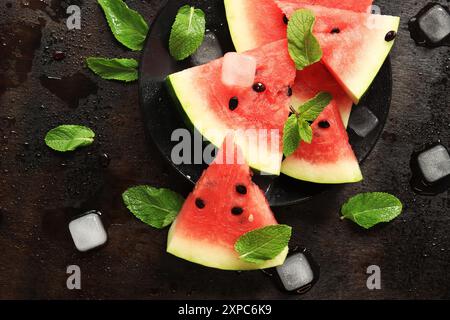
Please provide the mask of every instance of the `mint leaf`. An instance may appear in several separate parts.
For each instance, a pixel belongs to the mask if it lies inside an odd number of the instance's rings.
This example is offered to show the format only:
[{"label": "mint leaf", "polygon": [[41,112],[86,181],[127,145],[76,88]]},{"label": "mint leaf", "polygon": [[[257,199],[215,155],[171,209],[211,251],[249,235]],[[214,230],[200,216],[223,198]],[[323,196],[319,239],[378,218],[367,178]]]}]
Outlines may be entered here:
[{"label": "mint leaf", "polygon": [[360,194],[352,198],[346,203],[343,206],[341,211],[343,215],[342,219],[350,219],[362,227],[368,229],[382,222],[389,222],[401,214],[403,207],[401,201],[394,196],[386,193],[375,192],[373,193],[366,193]]},{"label": "mint leaf", "polygon": [[291,115],[286,122],[284,127],[283,134],[283,152],[286,157],[290,156],[295,152],[299,145],[301,140],[299,133],[298,119],[296,115]]},{"label": "mint leaf", "polygon": [[142,50],[149,29],[148,25],[139,13],[131,9],[121,0],[97,0],[104,12],[110,28],[116,39],[125,46],[130,49],[136,51]]},{"label": "mint leaf", "polygon": [[111,59],[96,57],[90,57],[86,59],[88,67],[95,73],[104,79],[112,80],[127,81],[125,82],[133,81],[138,79],[138,62],[134,59],[116,59],[118,58]]},{"label": "mint leaf", "polygon": [[283,134],[283,154],[287,157],[293,154],[299,146],[301,141],[305,141],[307,143],[312,143],[313,137],[313,132],[309,122],[314,122],[317,118],[329,104],[331,102],[332,98],[331,94],[324,92],[320,92],[315,97],[301,105],[298,109],[298,111],[291,107],[291,110],[294,114],[289,117],[285,124]]},{"label": "mint leaf", "polygon": [[285,225],[274,225],[252,231],[241,236],[235,244],[235,249],[239,254],[240,259],[252,263],[262,263],[265,261],[273,259],[285,249],[289,242],[292,232],[292,227]]},{"label": "mint leaf", "polygon": [[298,110],[300,114],[301,119],[312,122],[316,120],[323,111],[330,103],[332,99],[332,95],[327,92],[320,92],[312,99],[301,105]]},{"label": "mint leaf", "polygon": [[322,51],[319,42],[312,33],[315,21],[315,17],[312,11],[305,9],[301,9],[294,12],[294,14],[290,17],[287,29],[288,46],[289,54],[295,63],[298,70],[303,70],[304,68],[317,62],[322,58]]},{"label": "mint leaf", "polygon": [[298,121],[299,123],[298,127],[299,129],[299,136],[301,140],[307,142],[305,143],[311,144],[313,139],[313,133],[312,129],[310,125],[307,121],[299,119]]},{"label": "mint leaf", "polygon": [[47,146],[56,151],[62,152],[73,151],[79,147],[86,146],[92,144],[94,140],[95,134],[92,130],[86,127],[77,125],[61,125],[51,130],[46,134],[45,138],[45,142]]},{"label": "mint leaf", "polygon": [[185,199],[180,195],[168,189],[160,189],[145,185],[131,188],[125,191],[122,196],[124,202],[128,209],[139,219],[150,226],[161,229],[171,224],[175,219],[181,209]]},{"label": "mint leaf", "polygon": [[196,9],[187,5],[185,5],[179,9],[174,23],[172,27],[169,42],[169,47],[170,53],[177,61],[184,60],[195,52],[203,42],[205,33],[205,25],[206,25],[204,12],[200,9]]}]

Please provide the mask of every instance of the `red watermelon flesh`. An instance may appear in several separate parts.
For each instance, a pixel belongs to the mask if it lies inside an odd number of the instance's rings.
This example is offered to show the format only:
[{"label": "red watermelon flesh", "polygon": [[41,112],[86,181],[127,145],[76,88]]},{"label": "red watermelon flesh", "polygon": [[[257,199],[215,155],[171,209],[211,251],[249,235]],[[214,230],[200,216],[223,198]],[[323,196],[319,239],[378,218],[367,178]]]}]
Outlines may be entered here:
[{"label": "red watermelon flesh", "polygon": [[[370,12],[370,7],[372,6],[373,0],[299,0],[298,2],[306,5],[310,5],[321,6],[331,8],[340,9],[358,12]],[[284,2],[284,0],[280,0],[280,2]]]},{"label": "red watermelon flesh", "polygon": [[[286,38],[286,23],[284,15],[274,0],[234,0],[224,0],[229,27],[233,42],[237,52],[242,52],[254,49],[268,43]],[[346,0],[342,1],[336,0],[299,0],[296,4],[323,6],[324,7],[342,9],[358,12],[366,12],[368,7],[372,5],[373,0]],[[283,0],[279,2],[290,4],[291,1]]]},{"label": "red watermelon flesh", "polygon": [[[250,139],[245,132],[236,133],[236,142],[241,147],[249,165],[261,171],[277,175],[279,174],[282,156],[281,136],[283,128],[289,114],[290,99],[289,88],[293,85],[296,74],[295,66],[288,53],[286,40],[281,40],[245,53],[255,59],[257,64],[255,83],[262,83],[266,89],[262,92],[257,92],[251,86],[247,88],[225,86],[221,80],[222,58],[201,66],[191,68],[169,76],[167,80],[169,85],[182,107],[189,120],[202,135],[216,146],[220,145],[229,131],[259,130],[260,138],[266,130],[267,140],[258,144],[249,143]],[[230,102],[231,98],[236,98],[238,102],[236,109],[230,109]],[[277,133],[273,137],[272,133]]]},{"label": "red watermelon flesh", "polygon": [[[239,259],[239,255],[234,249],[235,242],[244,234],[255,229],[277,224],[276,220],[262,191],[251,181],[251,172],[249,166],[241,161],[242,155],[238,147],[233,143],[233,139],[229,135],[220,150],[216,159],[203,174],[192,193],[187,198],[176,220],[170,229],[168,242],[167,251],[183,259],[210,267],[228,270],[245,270],[267,268],[282,264],[286,256],[287,248],[276,258],[261,264],[254,264],[245,262]],[[233,208],[241,208],[243,213],[237,214],[232,212]],[[198,205],[199,200],[203,205]]]},{"label": "red watermelon flesh", "polygon": [[347,126],[353,104],[352,100],[348,96],[342,88],[324,66],[320,63],[315,64],[310,66],[301,71],[297,71],[297,75],[293,90],[292,104],[295,106],[302,104],[316,96],[320,92],[327,92],[331,94],[335,103],[339,110],[345,127]]},{"label": "red watermelon flesh", "polygon": [[277,2],[284,13],[289,17],[298,9],[308,9],[315,13],[316,21],[313,31],[319,42],[323,52],[322,61],[336,79],[356,104],[370,85],[384,62],[393,45],[394,41],[385,41],[388,32],[398,30],[399,22],[398,17],[357,13],[345,10],[334,9],[318,6],[304,5],[301,1],[287,0]]},{"label": "red watermelon flesh", "polygon": [[333,100],[311,126],[313,130],[313,139],[311,144],[302,142],[294,154],[288,157],[283,161],[282,168],[282,173],[297,179],[310,182],[326,184],[348,183],[357,182],[362,180],[362,176],[358,162],[349,142],[348,135],[342,121],[340,113],[334,100]]}]

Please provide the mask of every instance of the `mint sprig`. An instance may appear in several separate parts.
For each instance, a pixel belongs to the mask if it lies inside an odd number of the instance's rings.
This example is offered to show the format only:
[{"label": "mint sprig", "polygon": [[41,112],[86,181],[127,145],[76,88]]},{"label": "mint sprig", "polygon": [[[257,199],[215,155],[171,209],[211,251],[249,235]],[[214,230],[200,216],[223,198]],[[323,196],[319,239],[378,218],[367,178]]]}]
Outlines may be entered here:
[{"label": "mint sprig", "polygon": [[185,5],[179,9],[174,23],[172,27],[169,42],[169,49],[170,53],[175,60],[180,61],[185,59],[194,53],[201,45],[204,39],[206,24],[204,12],[200,9],[197,9],[188,5]]},{"label": "mint sprig", "polygon": [[84,126],[76,125],[61,125],[51,130],[46,134],[45,138],[45,142],[48,147],[56,151],[63,152],[73,151],[78,148],[83,146],[87,146],[92,144],[94,140],[95,134],[90,128]]},{"label": "mint sprig", "polygon": [[104,12],[111,30],[117,40],[129,49],[136,51],[142,50],[149,28],[147,23],[139,13],[129,8],[126,3],[121,0],[97,0]]},{"label": "mint sprig", "polygon": [[283,154],[287,157],[293,154],[297,149],[302,140],[307,143],[312,143],[313,137],[313,132],[310,123],[314,122],[328,105],[331,102],[332,98],[331,94],[325,92],[321,92],[312,99],[303,104],[296,110],[291,106],[292,115],[288,119],[285,124],[283,132]]},{"label": "mint sprig", "polygon": [[290,56],[295,63],[297,69],[302,70],[308,66],[313,64],[321,60],[323,52],[317,39],[313,34],[313,29],[315,21],[315,16],[312,11],[305,9],[299,9],[290,17],[287,29],[288,48]]},{"label": "mint sprig", "polygon": [[160,189],[145,185],[130,188],[123,193],[122,197],[125,204],[130,211],[139,219],[150,226],[161,229],[171,224],[175,219],[181,209],[185,199],[180,195],[170,190],[162,188]]},{"label": "mint sprig", "polygon": [[289,243],[292,233],[292,227],[285,225],[274,225],[254,230],[247,233],[240,237],[235,244],[235,249],[239,254],[239,258],[244,261],[258,264],[273,259],[283,251]]},{"label": "mint sprig", "polygon": [[97,57],[90,57],[86,59],[88,67],[95,73],[104,79],[111,80],[116,80],[128,82],[133,81],[138,79],[138,61],[134,59],[122,59],[116,58],[112,59]]},{"label": "mint sprig", "polygon": [[378,192],[373,192],[371,193],[363,193],[351,198],[348,202],[344,204],[341,210],[343,215],[341,219],[349,219],[353,221],[363,228],[368,229],[382,222],[390,222],[402,213],[403,206],[400,200],[391,194]]}]

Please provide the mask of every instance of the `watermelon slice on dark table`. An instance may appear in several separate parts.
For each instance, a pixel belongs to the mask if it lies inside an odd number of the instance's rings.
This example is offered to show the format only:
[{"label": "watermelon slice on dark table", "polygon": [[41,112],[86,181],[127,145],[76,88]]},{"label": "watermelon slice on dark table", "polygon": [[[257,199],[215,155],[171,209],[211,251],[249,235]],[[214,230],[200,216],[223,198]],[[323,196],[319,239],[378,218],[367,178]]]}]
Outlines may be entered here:
[{"label": "watermelon slice on dark table", "polygon": [[[235,141],[240,147],[249,165],[259,171],[279,176],[282,158],[282,131],[289,114],[290,100],[289,91],[294,82],[296,74],[295,66],[288,53],[286,40],[280,40],[245,53],[245,55],[256,59],[256,68],[255,85],[246,87],[230,87],[224,84],[221,80],[224,57],[204,65],[184,70],[169,76],[167,82],[172,94],[181,106],[181,110],[189,121],[204,137],[218,147],[231,130],[236,132]],[[258,133],[258,138],[261,143],[253,144],[251,136],[246,133],[253,131]]]},{"label": "watermelon slice on dark table", "polygon": [[203,174],[192,193],[188,197],[170,230],[168,238],[167,251],[172,254],[183,259],[209,267],[227,270],[251,270],[268,268],[280,265],[284,262],[288,251],[287,247],[275,258],[259,264],[246,262],[239,258],[239,254],[235,251],[234,246],[239,237],[250,231],[268,226],[278,224],[264,195],[257,185],[252,182],[250,167],[242,161],[243,158],[239,148],[234,144],[232,136],[228,136],[215,160]]}]

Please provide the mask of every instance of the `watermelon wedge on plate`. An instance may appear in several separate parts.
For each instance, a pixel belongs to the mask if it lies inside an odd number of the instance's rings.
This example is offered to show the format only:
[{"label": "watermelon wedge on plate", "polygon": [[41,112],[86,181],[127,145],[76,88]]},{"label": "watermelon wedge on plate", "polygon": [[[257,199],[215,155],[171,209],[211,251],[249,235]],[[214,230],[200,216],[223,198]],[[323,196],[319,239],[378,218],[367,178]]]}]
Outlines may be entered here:
[{"label": "watermelon wedge on plate", "polygon": [[[237,52],[242,52],[251,50],[274,41],[286,38],[286,18],[281,10],[277,5],[274,0],[224,0],[227,18],[233,42]],[[368,8],[372,5],[373,0],[346,0],[342,1],[338,0],[304,0],[298,2],[306,5],[317,5],[332,8],[350,10],[358,12],[366,12]]]},{"label": "watermelon wedge on plate", "polygon": [[236,131],[235,141],[240,146],[249,165],[257,170],[279,176],[282,157],[282,130],[289,114],[290,98],[290,89],[294,82],[296,74],[295,66],[288,53],[286,40],[279,40],[244,54],[256,60],[255,86],[243,87],[230,87],[221,82],[223,58],[211,62],[207,64],[192,68],[170,75],[167,79],[168,86],[181,108],[187,119],[204,137],[218,147],[230,131]]},{"label": "watermelon wedge on plate", "polygon": [[315,64],[310,66],[301,71],[297,71],[297,75],[295,83],[293,87],[292,105],[297,106],[302,104],[316,96],[320,92],[328,92],[333,96],[333,100],[340,112],[344,126],[347,127],[353,104],[352,100],[348,96],[342,88],[324,66],[320,63]]},{"label": "watermelon wedge on plate", "polygon": [[311,126],[313,130],[313,139],[311,144],[302,142],[294,154],[286,158],[282,164],[282,173],[299,180],[324,184],[334,184],[359,182],[363,179],[361,171],[356,157],[349,142],[348,135],[342,121],[340,113],[334,100],[333,100]]},{"label": "watermelon wedge on plate", "polygon": [[319,42],[323,52],[322,61],[351,98],[357,103],[370,86],[387,57],[394,43],[393,38],[388,37],[388,33],[396,34],[401,20],[397,17],[382,15],[375,15],[364,13],[357,13],[345,10],[333,9],[324,7],[303,5],[300,1],[283,1],[277,2],[288,17],[297,10],[302,8],[311,10],[317,16],[313,31]]},{"label": "watermelon wedge on plate", "polygon": [[249,263],[240,259],[238,253],[234,250],[234,246],[239,237],[250,231],[268,226],[277,224],[266,199],[259,187],[252,182],[249,166],[239,160],[241,156],[239,148],[234,144],[232,138],[228,137],[219,152],[216,159],[203,174],[192,193],[187,198],[177,218],[170,228],[167,247],[168,252],[183,259],[209,267],[227,270],[252,270],[272,267],[283,264],[288,251],[287,247],[275,258],[260,264]]},{"label": "watermelon wedge on plate", "polygon": [[[263,0],[264,5],[255,7],[253,2],[246,0],[225,0],[225,5],[230,32],[237,51],[247,50],[271,41],[277,41],[282,34],[286,38],[286,25],[281,25],[279,19],[283,20],[283,12],[288,17],[298,9],[304,8],[313,11],[316,17],[316,23],[313,30],[321,45],[323,52],[322,61],[356,104],[370,85],[383,64],[393,45],[394,41],[386,41],[386,34],[398,31],[399,17],[377,15],[347,10],[329,8],[324,6],[310,5],[311,1],[294,0],[280,0],[275,2],[282,10],[275,8],[271,0]],[[338,1],[326,1],[325,6],[337,5]],[[282,17],[275,20],[264,19],[265,14],[269,17]],[[266,11],[259,11],[260,6]],[[363,6],[370,5],[369,1]],[[320,1],[314,1],[316,5]]]}]

